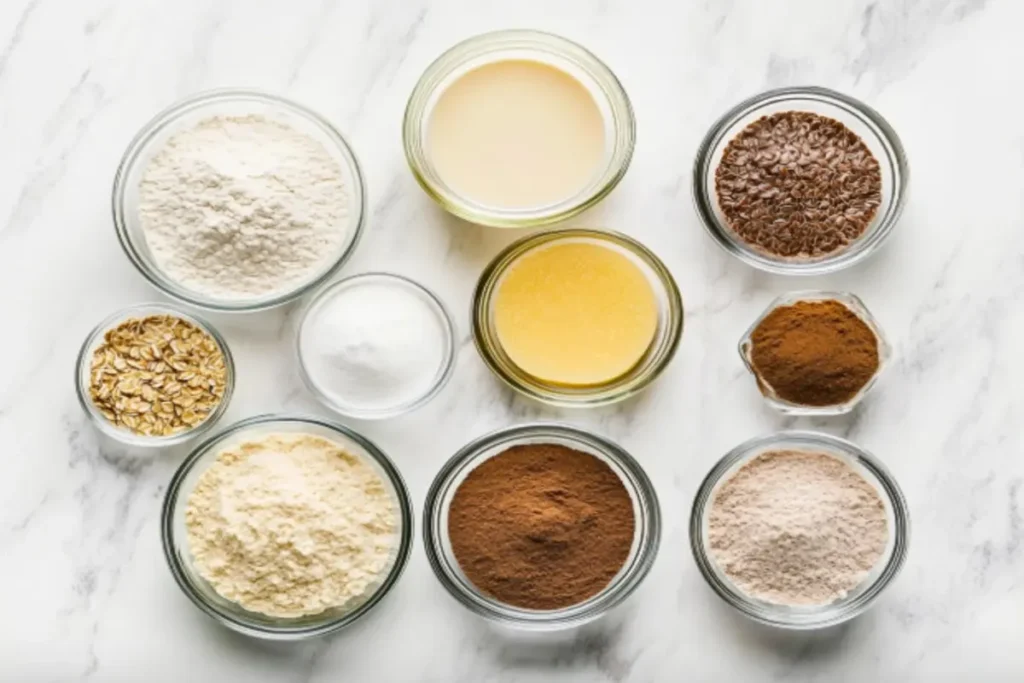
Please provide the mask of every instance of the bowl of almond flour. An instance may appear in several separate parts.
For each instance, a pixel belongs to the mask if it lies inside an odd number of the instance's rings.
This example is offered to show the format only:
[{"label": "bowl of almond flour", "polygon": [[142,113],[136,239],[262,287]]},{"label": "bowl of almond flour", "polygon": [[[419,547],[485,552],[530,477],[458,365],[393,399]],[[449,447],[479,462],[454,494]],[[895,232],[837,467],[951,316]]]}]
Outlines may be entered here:
[{"label": "bowl of almond flour", "polygon": [[707,475],[694,500],[690,524],[691,545],[695,560],[708,585],[727,603],[751,619],[769,625],[793,629],[823,628],[847,621],[868,609],[897,576],[906,558],[909,539],[909,511],[901,490],[889,472],[875,457],[849,441],[826,434],[806,431],[786,431],[746,441],[725,455]]},{"label": "bowl of almond flour", "polygon": [[347,141],[325,118],[298,104],[267,93],[238,90],[220,90],[198,94],[170,107],[146,124],[131,142],[116,173],[113,191],[113,218],[120,243],[133,264],[150,283],[172,297],[206,309],[243,312],[269,308],[289,302],[327,280],[353,254],[364,225],[365,190],[360,167]]},{"label": "bowl of almond flour", "polygon": [[311,417],[266,415],[242,420],[197,447],[176,471],[165,496],[161,524],[163,548],[174,579],[188,598],[203,612],[232,630],[261,639],[298,640],[327,634],[348,626],[370,612],[396,585],[409,559],[413,529],[412,506],[403,479],[388,457],[370,441],[342,425]]}]

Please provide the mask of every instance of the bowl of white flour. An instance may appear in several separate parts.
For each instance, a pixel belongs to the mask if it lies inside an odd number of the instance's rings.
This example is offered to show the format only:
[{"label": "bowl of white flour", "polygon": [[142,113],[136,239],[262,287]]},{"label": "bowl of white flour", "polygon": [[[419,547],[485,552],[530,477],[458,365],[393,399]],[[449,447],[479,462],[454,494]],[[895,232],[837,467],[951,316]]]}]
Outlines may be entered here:
[{"label": "bowl of white flour", "polygon": [[219,90],[192,96],[157,115],[133,138],[116,173],[113,192],[113,214],[118,237],[129,259],[152,284],[172,297],[206,309],[241,312],[266,309],[291,301],[328,279],[352,255],[364,225],[365,188],[357,159],[343,136],[324,118],[302,106],[276,96],[253,91]]}]

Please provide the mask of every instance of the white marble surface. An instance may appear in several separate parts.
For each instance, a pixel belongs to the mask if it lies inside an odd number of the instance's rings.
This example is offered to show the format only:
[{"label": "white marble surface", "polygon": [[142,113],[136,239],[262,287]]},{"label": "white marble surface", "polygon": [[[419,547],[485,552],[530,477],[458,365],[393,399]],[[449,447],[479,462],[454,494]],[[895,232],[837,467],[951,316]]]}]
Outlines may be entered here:
[{"label": "white marble surface", "polygon": [[[246,1],[8,0],[0,4],[0,610],[0,681],[406,681],[478,683],[553,681],[1024,681],[1024,450],[1022,440],[1024,357],[1024,129],[1021,125],[1024,3],[1008,0],[601,2],[407,0]],[[178,591],[163,563],[157,523],[162,495],[181,452],[140,460],[98,443],[71,391],[73,358],[87,330],[116,307],[159,298],[121,254],[111,225],[109,192],[115,167],[130,137],[155,111],[194,91],[226,85],[262,87],[297,99],[323,112],[349,136],[366,169],[371,209],[368,234],[344,273],[388,268],[420,279],[440,292],[458,315],[464,341],[455,377],[444,394],[417,415],[359,427],[391,453],[405,474],[419,510],[430,479],[450,452],[486,430],[534,418],[563,418],[610,436],[634,452],[656,482],[667,524],[658,561],[645,584],[620,612],[564,643],[526,645],[493,635],[442,591],[427,566],[419,539],[403,582],[379,610],[358,627],[320,642],[270,646],[230,634],[199,613]],[[680,283],[689,314],[680,353],[660,381],[639,400],[605,411],[562,414],[513,396],[488,374],[467,337],[469,292],[484,263],[513,236],[456,222],[442,215],[415,185],[402,158],[399,125],[407,96],[425,64],[454,41],[485,30],[522,26],[552,30],[583,42],[620,75],[637,109],[639,138],[633,166],[618,191],[577,224],[617,228],[643,240],[663,257]],[[915,523],[906,570],[870,613],[829,634],[795,635],[756,628],[731,612],[703,583],[689,554],[686,526],[690,501],[702,476],[723,452],[747,437],[798,424],[846,435],[883,457],[906,490]],[[902,135],[912,166],[909,206],[889,245],[866,264],[833,277],[800,281],[759,274],[726,256],[704,234],[691,207],[689,173],[697,142],[715,116],[746,95],[774,86],[810,83],[846,90],[877,107]],[[786,290],[819,286],[848,289],[864,297],[895,343],[897,359],[870,402],[848,419],[786,420],[763,406],[733,351],[737,336],[772,297]],[[272,410],[318,410],[298,382],[289,357],[288,311],[221,321],[239,364],[239,387],[227,420]]]}]

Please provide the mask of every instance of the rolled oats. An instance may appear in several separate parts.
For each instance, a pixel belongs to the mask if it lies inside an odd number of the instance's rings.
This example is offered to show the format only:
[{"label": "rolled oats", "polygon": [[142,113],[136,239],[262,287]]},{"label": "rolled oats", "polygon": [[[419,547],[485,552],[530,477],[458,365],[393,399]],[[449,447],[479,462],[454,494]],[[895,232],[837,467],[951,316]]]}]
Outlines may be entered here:
[{"label": "rolled oats", "polygon": [[207,419],[224,398],[227,375],[224,353],[214,338],[188,321],[169,315],[152,315],[141,318],[130,318],[105,333],[103,342],[93,352],[90,369],[89,396],[101,414],[112,423],[140,435],[167,436],[193,428]]}]

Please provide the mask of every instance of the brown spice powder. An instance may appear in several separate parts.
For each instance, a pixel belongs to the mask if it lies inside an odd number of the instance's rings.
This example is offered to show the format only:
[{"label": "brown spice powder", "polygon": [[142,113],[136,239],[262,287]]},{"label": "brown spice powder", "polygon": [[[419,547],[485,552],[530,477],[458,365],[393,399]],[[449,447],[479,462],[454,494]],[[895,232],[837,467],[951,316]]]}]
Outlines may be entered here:
[{"label": "brown spice powder", "polygon": [[558,444],[530,444],[513,447],[483,462],[466,477],[455,493],[449,510],[448,529],[453,552],[463,572],[478,589],[502,602],[522,608],[548,610],[579,604],[603,590],[627,561],[634,537],[635,520],[632,501],[620,478],[599,458]]},{"label": "brown spice powder", "polygon": [[751,335],[750,358],[763,392],[767,384],[780,399],[803,405],[824,406],[843,403],[857,394],[878,370],[880,362],[878,340],[874,332],[860,317],[841,302],[834,300],[802,301],[777,308],[764,318]]},{"label": "brown spice powder", "polygon": [[749,125],[727,144],[715,174],[715,187],[719,205],[732,229],[740,239],[759,250],[781,257],[815,258],[843,250],[864,233],[875,216],[881,203],[881,176],[879,163],[860,137],[839,121],[810,112],[786,111],[763,117]]}]

